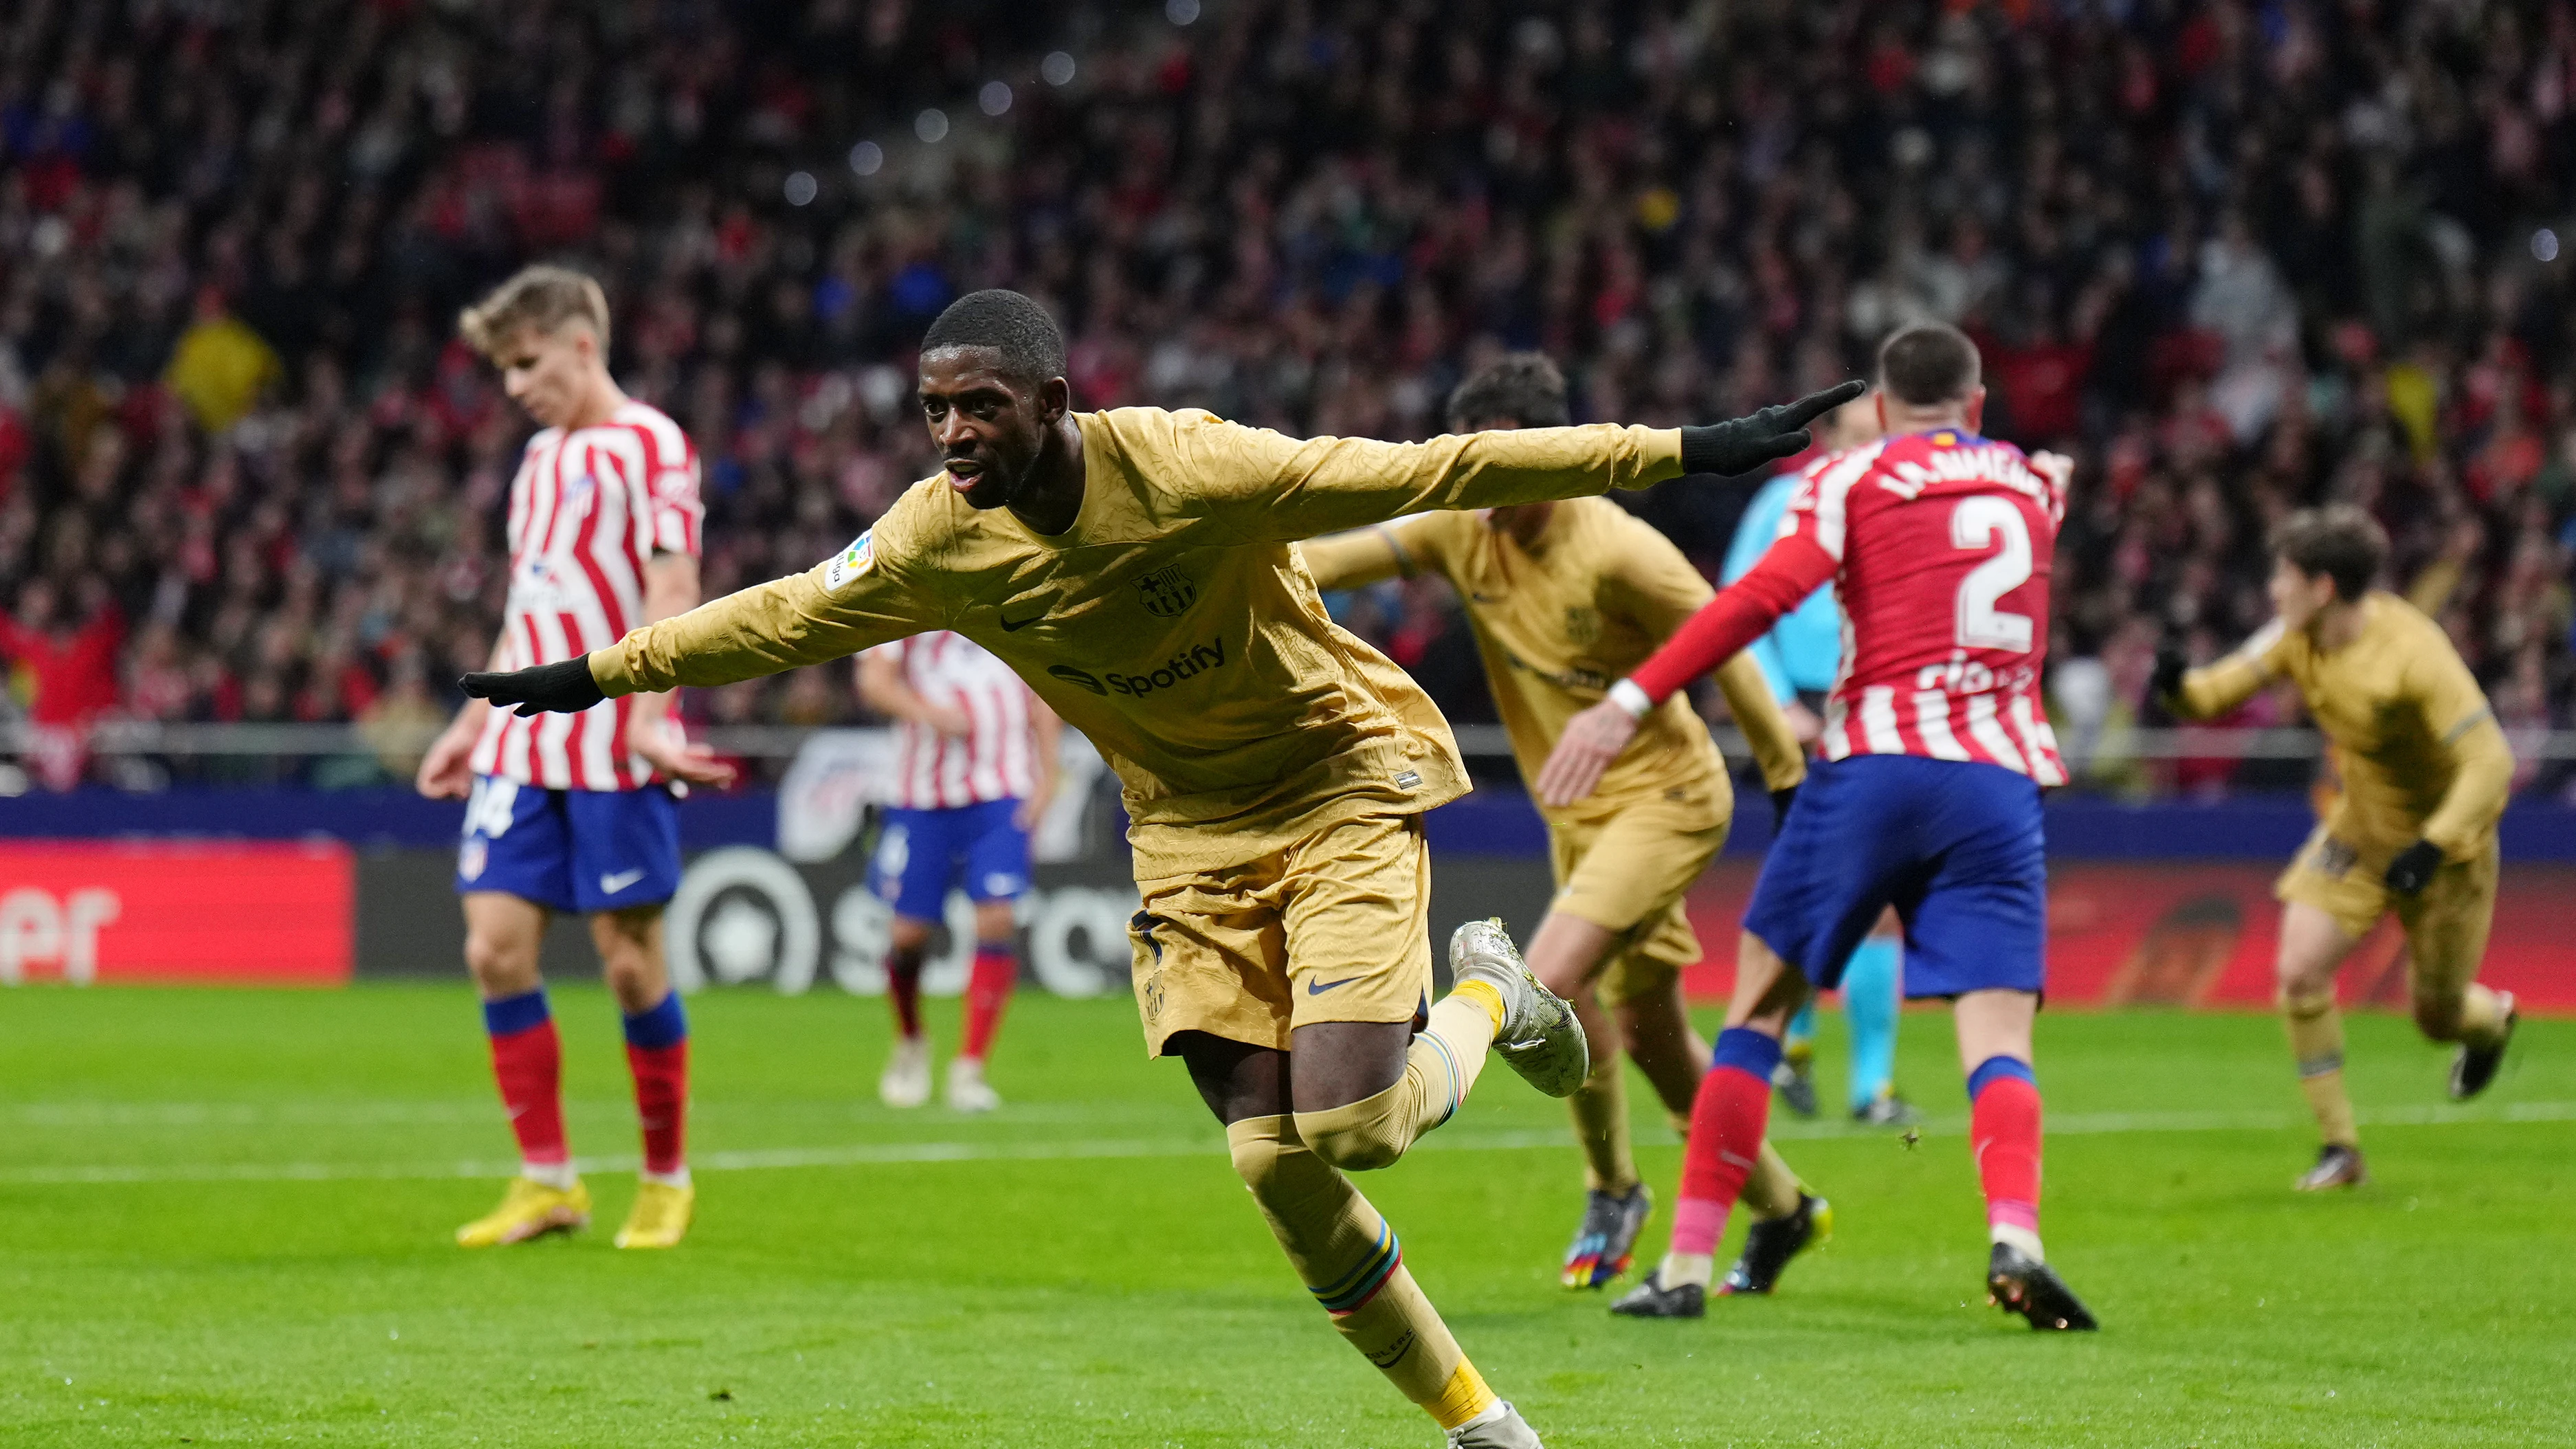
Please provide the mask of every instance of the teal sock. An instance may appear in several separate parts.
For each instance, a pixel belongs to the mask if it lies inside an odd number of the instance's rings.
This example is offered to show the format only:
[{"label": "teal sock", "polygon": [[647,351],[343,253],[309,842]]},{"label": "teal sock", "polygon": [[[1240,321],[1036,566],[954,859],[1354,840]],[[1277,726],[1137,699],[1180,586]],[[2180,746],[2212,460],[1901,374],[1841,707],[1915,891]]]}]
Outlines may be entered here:
[{"label": "teal sock", "polygon": [[1866,1107],[1891,1088],[1897,1035],[1902,947],[1897,939],[1874,937],[1863,940],[1850,957],[1841,983],[1852,1042],[1848,1096],[1853,1109]]},{"label": "teal sock", "polygon": [[1782,1039],[1783,1055],[1795,1059],[1804,1059],[1812,1053],[1816,1027],[1816,1007],[1812,995],[1809,1000],[1788,1023]]}]

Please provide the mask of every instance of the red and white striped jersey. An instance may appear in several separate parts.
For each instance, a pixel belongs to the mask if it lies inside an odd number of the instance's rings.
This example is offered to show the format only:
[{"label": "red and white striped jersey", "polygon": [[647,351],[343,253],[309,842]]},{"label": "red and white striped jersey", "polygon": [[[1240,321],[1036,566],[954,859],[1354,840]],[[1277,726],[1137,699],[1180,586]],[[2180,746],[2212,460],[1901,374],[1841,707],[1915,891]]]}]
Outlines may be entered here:
[{"label": "red and white striped jersey", "polygon": [[[685,434],[666,414],[629,400],[604,424],[570,431],[548,428],[530,439],[511,487],[506,537],[511,568],[499,669],[512,670],[568,660],[611,645],[643,620],[646,562],[656,553],[700,554],[702,518],[698,459]],[[581,713],[551,713],[529,718],[493,709],[471,756],[472,770],[548,789],[629,790],[652,783],[654,771],[626,747],[632,696],[607,700]]]},{"label": "red and white striped jersey", "polygon": [[2055,462],[2044,472],[2014,446],[1952,428],[1887,438],[1837,457],[1802,483],[1782,519],[1781,538],[1807,540],[1831,560],[1845,633],[1839,675],[1829,696],[1821,745],[1831,760],[1858,754],[1903,754],[2001,765],[2049,787],[2067,781],[2041,699],[2055,531],[2063,517],[2067,479]]},{"label": "red and white striped jersey", "polygon": [[907,685],[927,703],[963,709],[973,726],[963,738],[945,736],[927,725],[907,721],[898,723],[896,765],[885,803],[897,808],[942,809],[1031,796],[1037,785],[1030,707],[1035,696],[1010,666],[959,633],[935,630],[879,646],[870,652],[899,661]]}]

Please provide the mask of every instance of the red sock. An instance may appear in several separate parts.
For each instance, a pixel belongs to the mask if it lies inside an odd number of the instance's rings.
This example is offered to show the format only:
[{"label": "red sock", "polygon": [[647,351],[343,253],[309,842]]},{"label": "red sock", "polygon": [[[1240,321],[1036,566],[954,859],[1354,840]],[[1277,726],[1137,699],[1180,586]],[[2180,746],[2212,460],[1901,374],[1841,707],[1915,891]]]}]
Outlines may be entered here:
[{"label": "red sock", "polygon": [[1695,1098],[1670,1246],[1678,1254],[1713,1255],[1729,1214],[1759,1154],[1767,1127],[1771,1070],[1779,1059],[1780,1045],[1774,1038],[1741,1027],[1721,1032],[1710,1071],[1703,1078]]},{"label": "red sock", "polygon": [[538,1166],[559,1165],[569,1160],[560,1095],[560,1040],[550,1017],[539,1016],[535,1025],[489,1036],[496,1081],[524,1162]]},{"label": "red sock", "polygon": [[1990,1227],[2010,1227],[2037,1233],[2041,1170],[2042,1099],[2026,1064],[1999,1056],[1979,1069],[1972,1105],[1972,1147],[1988,1209]]},{"label": "red sock", "polygon": [[973,961],[966,993],[964,1021],[960,1047],[961,1056],[980,1061],[986,1058],[1015,984],[1019,967],[1017,954],[1010,946],[993,943],[979,943]]},{"label": "red sock", "polygon": [[666,1046],[650,1047],[628,1044],[626,1050],[644,1142],[644,1169],[648,1172],[666,1174],[678,1172],[684,1164],[684,1132],[688,1074],[688,1041],[684,1038]]},{"label": "red sock", "polygon": [[889,951],[885,966],[888,998],[894,1009],[900,1034],[905,1039],[917,1039],[922,1033],[919,1003],[923,961],[920,949],[897,948]]}]

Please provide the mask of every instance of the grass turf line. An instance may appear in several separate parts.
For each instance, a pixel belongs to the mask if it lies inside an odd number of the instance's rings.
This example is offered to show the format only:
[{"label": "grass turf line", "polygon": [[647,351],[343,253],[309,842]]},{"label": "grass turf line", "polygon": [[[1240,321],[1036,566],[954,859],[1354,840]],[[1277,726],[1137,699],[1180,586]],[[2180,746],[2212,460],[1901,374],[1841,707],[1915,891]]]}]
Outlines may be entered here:
[{"label": "grass turf line", "polygon": [[[497,1163],[509,1150],[463,989],[371,986],[340,993],[23,990],[0,997],[9,1050],[0,1053],[0,1436],[15,1444],[247,1444],[1430,1445],[1438,1436],[1325,1328],[1268,1239],[1176,1065],[1142,1062],[1131,1006],[1023,997],[1003,1035],[993,1078],[1012,1106],[991,1119],[884,1111],[872,1098],[886,1035],[881,1002],[736,992],[695,998],[697,1148],[711,1164],[866,1151],[930,1159],[707,1172],[697,1233],[675,1254],[617,1254],[605,1240],[632,1195],[631,1176],[593,1173],[602,1221],[583,1237],[476,1255],[449,1246],[451,1227],[487,1207],[498,1183],[454,1176],[194,1181],[39,1181],[29,1175],[213,1165]],[[1781,1444],[2450,1445],[2570,1442],[2571,1254],[2576,1024],[2533,1020],[2488,1102],[2436,1123],[2444,1058],[2393,1017],[2354,1017],[2350,1058],[2376,1182],[2323,1200],[2285,1190],[2311,1153],[2276,1025],[2264,1016],[2050,1014],[2041,1020],[2040,1075],[2052,1116],[2084,1130],[2051,1141],[2043,1221],[2054,1258],[2109,1325],[2097,1338],[2032,1336],[1981,1303],[1982,1219],[1964,1144],[1935,1130],[1918,1145],[1833,1124],[1798,1129],[1783,1148],[1840,1213],[1835,1244],[1792,1268],[1777,1300],[1717,1303],[1700,1325],[1623,1323],[1552,1280],[1579,1203],[1577,1164],[1558,1109],[1498,1070],[1424,1152],[1362,1184],[1406,1236],[1409,1260],[1481,1367],[1556,1446]],[[595,989],[557,989],[576,1150],[603,1159],[635,1150],[614,1009]],[[1946,1021],[1909,1013],[1899,1082],[1944,1125],[1961,1111]],[[1632,1077],[1647,1176],[1667,1197],[1678,1157]],[[1157,1144],[1116,1161],[1032,1156],[1089,1141]],[[1829,1023],[1819,1083],[1839,1085],[1839,1025]],[[934,1042],[953,1042],[953,1008],[933,1007]]]}]

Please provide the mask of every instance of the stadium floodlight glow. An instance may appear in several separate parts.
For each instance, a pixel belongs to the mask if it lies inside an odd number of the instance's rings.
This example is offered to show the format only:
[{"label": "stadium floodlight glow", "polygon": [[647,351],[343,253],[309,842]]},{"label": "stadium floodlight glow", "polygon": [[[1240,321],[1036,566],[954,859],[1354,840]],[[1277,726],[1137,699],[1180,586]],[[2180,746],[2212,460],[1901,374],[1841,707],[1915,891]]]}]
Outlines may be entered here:
[{"label": "stadium floodlight glow", "polygon": [[1068,52],[1056,51],[1047,55],[1041,63],[1040,72],[1042,79],[1050,85],[1060,87],[1067,85],[1073,80],[1076,72],[1076,62]]},{"label": "stadium floodlight glow", "polygon": [[2559,250],[2559,238],[2553,229],[2544,226],[2533,233],[2530,244],[2532,253],[2536,259],[2544,263],[2552,262],[2557,258]]},{"label": "stadium floodlight glow", "polygon": [[853,173],[862,177],[873,176],[881,170],[885,159],[882,147],[874,141],[863,140],[855,144],[848,154],[848,164]]},{"label": "stadium floodlight glow", "polygon": [[994,80],[986,83],[979,92],[979,106],[986,115],[996,117],[1003,115],[1010,109],[1014,98],[1011,86],[1004,81]]},{"label": "stadium floodlight glow", "polygon": [[918,114],[915,121],[914,130],[918,139],[926,144],[935,144],[944,139],[949,130],[949,121],[944,111],[937,108],[927,108]]},{"label": "stadium floodlight glow", "polygon": [[1165,14],[1168,21],[1177,26],[1186,26],[1194,22],[1201,14],[1200,0],[1166,0]]},{"label": "stadium floodlight glow", "polygon": [[814,202],[819,190],[818,182],[811,173],[801,170],[790,174],[785,180],[783,189],[785,198],[791,206],[802,207]]}]

